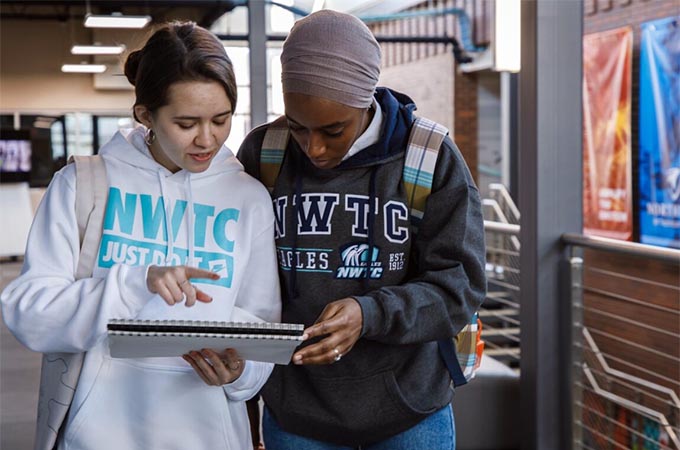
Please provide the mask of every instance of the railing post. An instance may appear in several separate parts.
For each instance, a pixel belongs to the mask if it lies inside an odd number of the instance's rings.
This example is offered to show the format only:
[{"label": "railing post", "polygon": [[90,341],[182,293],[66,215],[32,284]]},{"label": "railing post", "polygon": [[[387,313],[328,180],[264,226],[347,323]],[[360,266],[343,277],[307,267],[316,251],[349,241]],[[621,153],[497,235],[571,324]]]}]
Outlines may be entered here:
[{"label": "railing post", "polygon": [[572,412],[572,421],[570,425],[572,441],[572,448],[577,449],[577,443],[583,443],[582,430],[582,422],[583,412],[581,406],[583,402],[582,382],[583,342],[582,336],[583,320],[583,263],[582,250],[572,245],[569,249],[570,256],[569,261],[570,294],[571,326],[571,348],[569,362],[571,377],[571,394],[570,405]]}]

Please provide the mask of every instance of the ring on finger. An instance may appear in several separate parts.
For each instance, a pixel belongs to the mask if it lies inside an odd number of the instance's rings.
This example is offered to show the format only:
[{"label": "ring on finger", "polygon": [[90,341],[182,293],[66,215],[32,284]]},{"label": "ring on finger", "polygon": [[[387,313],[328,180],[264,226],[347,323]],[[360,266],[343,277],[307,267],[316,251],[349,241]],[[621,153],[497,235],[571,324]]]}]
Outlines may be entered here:
[{"label": "ring on finger", "polygon": [[334,360],[335,362],[340,361],[343,355],[342,354],[337,347],[333,349],[334,355],[335,353]]},{"label": "ring on finger", "polygon": [[240,369],[241,365],[241,360],[237,359],[236,362],[235,367],[230,364],[230,361],[227,360],[223,360],[224,365],[230,370],[232,371],[236,371]]},{"label": "ring on finger", "polygon": [[182,286],[188,282],[190,281],[187,279],[183,280],[183,281],[179,283],[179,286]]}]

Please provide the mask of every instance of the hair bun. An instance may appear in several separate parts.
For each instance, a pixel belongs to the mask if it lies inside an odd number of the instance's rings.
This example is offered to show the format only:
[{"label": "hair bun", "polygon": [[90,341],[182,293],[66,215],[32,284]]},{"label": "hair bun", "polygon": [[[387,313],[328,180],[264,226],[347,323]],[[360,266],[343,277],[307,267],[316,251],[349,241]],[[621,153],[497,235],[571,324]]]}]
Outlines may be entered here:
[{"label": "hair bun", "polygon": [[135,87],[139,67],[142,57],[142,50],[137,50],[130,53],[127,58],[125,63],[124,70],[125,75],[130,83]]}]

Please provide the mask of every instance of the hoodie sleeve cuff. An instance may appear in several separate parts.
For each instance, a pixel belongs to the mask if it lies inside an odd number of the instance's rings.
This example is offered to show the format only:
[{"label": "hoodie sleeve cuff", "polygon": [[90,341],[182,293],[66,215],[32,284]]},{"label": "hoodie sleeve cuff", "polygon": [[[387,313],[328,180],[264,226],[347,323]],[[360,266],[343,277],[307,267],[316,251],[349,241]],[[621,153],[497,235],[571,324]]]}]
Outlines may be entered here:
[{"label": "hoodie sleeve cuff", "polygon": [[142,309],[155,294],[149,291],[146,281],[149,266],[137,266],[130,267],[125,270],[121,271],[120,293],[124,304],[133,316]]},{"label": "hoodie sleeve cuff", "polygon": [[374,336],[380,334],[382,319],[381,321],[382,311],[377,302],[373,297],[367,296],[355,296],[354,298],[359,304],[361,308],[363,319],[361,337],[367,336],[368,337]]}]

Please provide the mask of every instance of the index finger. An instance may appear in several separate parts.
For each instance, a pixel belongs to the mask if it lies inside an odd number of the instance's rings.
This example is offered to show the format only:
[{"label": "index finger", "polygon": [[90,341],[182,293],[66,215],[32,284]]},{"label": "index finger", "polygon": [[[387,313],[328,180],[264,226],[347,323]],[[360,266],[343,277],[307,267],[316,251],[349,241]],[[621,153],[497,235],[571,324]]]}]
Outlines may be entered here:
[{"label": "index finger", "polygon": [[185,270],[186,274],[188,278],[196,278],[209,279],[216,280],[220,278],[219,274],[208,270],[192,267],[187,266]]},{"label": "index finger", "polygon": [[316,323],[305,329],[303,334],[308,338],[327,335],[331,334],[337,331],[342,328],[342,320],[334,315],[326,319]]}]

